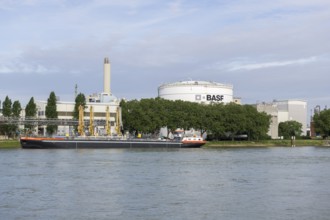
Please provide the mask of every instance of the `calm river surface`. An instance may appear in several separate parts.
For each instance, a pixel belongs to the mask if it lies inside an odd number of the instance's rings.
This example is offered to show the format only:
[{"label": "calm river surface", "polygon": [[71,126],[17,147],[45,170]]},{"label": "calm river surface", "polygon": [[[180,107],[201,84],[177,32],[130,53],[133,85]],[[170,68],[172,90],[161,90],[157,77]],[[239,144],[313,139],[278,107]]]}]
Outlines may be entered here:
[{"label": "calm river surface", "polygon": [[144,219],[231,219],[302,219],[330,219],[330,148],[306,147],[287,148],[283,147],[264,148],[190,149],[135,149],[119,150],[115,149],[81,150],[0,150],[0,219]]}]

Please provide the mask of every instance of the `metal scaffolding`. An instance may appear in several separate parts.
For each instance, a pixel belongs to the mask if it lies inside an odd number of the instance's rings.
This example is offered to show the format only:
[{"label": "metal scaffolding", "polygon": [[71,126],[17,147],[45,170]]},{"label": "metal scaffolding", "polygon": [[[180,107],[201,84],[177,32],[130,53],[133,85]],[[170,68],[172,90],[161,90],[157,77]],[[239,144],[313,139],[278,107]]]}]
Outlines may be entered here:
[{"label": "metal scaffolding", "polygon": [[[25,117],[8,117],[0,116],[0,126],[1,124],[22,125],[32,125],[36,126],[53,125],[74,126],[78,126],[79,122],[78,120],[74,119],[53,119],[45,118]],[[106,120],[98,120],[94,119],[94,124],[100,126],[105,126],[106,124]],[[89,126],[90,122],[90,120],[83,120],[84,124],[84,125]]]}]

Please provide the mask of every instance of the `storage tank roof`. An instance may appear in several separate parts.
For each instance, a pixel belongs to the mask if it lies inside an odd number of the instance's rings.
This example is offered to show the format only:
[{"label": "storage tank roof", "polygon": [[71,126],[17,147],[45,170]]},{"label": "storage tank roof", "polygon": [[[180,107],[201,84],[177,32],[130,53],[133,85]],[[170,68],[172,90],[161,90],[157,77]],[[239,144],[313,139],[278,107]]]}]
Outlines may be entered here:
[{"label": "storage tank roof", "polygon": [[203,86],[207,86],[224,87],[234,87],[230,84],[225,84],[209,81],[195,81],[192,80],[188,81],[182,81],[171,83],[162,84],[160,87],[175,86],[183,86],[187,85],[192,86],[190,85]]}]

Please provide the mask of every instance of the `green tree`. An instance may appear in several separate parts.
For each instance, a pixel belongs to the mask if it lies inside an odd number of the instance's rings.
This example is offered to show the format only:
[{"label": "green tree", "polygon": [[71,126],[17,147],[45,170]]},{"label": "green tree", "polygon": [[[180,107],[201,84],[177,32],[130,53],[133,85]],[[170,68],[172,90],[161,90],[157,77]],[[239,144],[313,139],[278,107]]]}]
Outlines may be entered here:
[{"label": "green tree", "polygon": [[270,124],[271,116],[267,114],[264,112],[258,112],[256,108],[250,105],[244,105],[243,107],[245,110],[245,115],[247,119],[247,123],[245,129],[247,135],[249,140],[257,140],[270,138],[267,134]]},{"label": "green tree", "polygon": [[313,117],[314,125],[316,133],[320,134],[323,138],[328,138],[330,135],[330,109],[326,110],[324,110],[319,113],[320,114],[315,114]]},{"label": "green tree", "polygon": [[83,106],[84,110],[86,107],[86,99],[84,94],[83,93],[79,93],[76,97],[75,100],[75,104],[73,114],[73,119],[79,119],[79,107],[80,105]]},{"label": "green tree", "polygon": [[[22,110],[20,102],[17,100],[15,101],[14,102],[12,106],[12,117],[19,118]],[[11,134],[13,134],[15,136],[20,133],[19,132],[18,129],[19,131],[18,125],[12,125],[10,126]]]},{"label": "green tree", "polygon": [[2,112],[3,116],[8,117],[10,117],[12,114],[12,103],[11,98],[10,100],[8,96],[6,96],[6,97],[2,104],[3,105],[2,108]]},{"label": "green tree", "polygon": [[[2,113],[4,117],[11,117],[12,113],[12,103],[11,98],[10,100],[8,96],[7,95],[5,99],[2,103]],[[11,134],[11,127],[13,126],[6,124],[1,124],[0,127],[0,133],[6,135],[10,136]]]},{"label": "green tree", "polygon": [[[35,118],[37,114],[37,107],[33,97],[31,97],[28,103],[25,108],[25,114],[26,118]],[[28,130],[32,130],[34,127],[34,125],[32,124],[25,124],[25,128],[30,129]]]},{"label": "green tree", "polygon": [[182,128],[186,130],[193,128],[201,131],[202,134],[206,132],[216,139],[220,139],[225,137],[234,139],[236,135],[247,134],[251,140],[256,140],[267,137],[267,133],[270,122],[270,116],[265,113],[260,113],[252,106],[243,106],[232,103],[227,105],[221,104],[202,105],[197,103],[188,102],[179,100],[174,101],[158,98],[154,99],[143,99],[139,101],[135,100],[129,101],[122,101],[120,105],[122,109],[122,114],[124,129],[132,133],[150,133],[157,134],[162,127],[167,127],[169,133],[174,131],[178,128]]},{"label": "green tree", "polygon": [[[81,105],[83,108],[84,110],[86,107],[86,98],[84,94],[83,93],[79,93],[76,97],[75,100],[75,104],[73,114],[73,119],[78,120],[79,118],[79,106]],[[78,131],[78,126],[74,126],[74,130],[77,131]]]},{"label": "green tree", "polygon": [[[4,117],[15,117],[17,118],[21,116],[20,115],[22,109],[19,101],[16,101],[12,104],[11,98],[10,100],[8,96],[6,96],[5,101],[2,103],[3,107],[2,106],[3,110],[2,112]],[[13,124],[8,124],[4,125],[1,125],[0,128],[0,133],[7,135],[11,137],[16,135],[18,128],[18,126]]]},{"label": "green tree", "polygon": [[233,141],[235,137],[235,136],[244,133],[245,130],[246,132],[247,122],[247,118],[244,111],[243,107],[234,103],[230,103],[224,106],[224,126],[226,130],[226,133],[230,136]]},{"label": "green tree", "polygon": [[16,100],[17,101],[14,101],[12,108],[12,116],[15,117],[20,117],[21,112],[22,110],[20,102]]},{"label": "green tree", "polygon": [[174,102],[166,100],[159,98],[154,99],[142,99],[139,101],[135,100],[127,101],[121,101],[120,105],[122,109],[122,117],[125,130],[135,134],[140,133],[158,135],[161,127],[169,126],[174,120],[176,126],[179,122],[173,117],[179,113],[175,112],[174,114]]},{"label": "green tree", "polygon": [[153,110],[154,106],[154,99],[142,99],[139,104],[140,104],[141,113],[143,113],[140,116],[140,120],[142,121],[143,125],[139,130],[144,133],[149,133],[147,134],[154,133],[156,125],[158,119],[157,118],[156,112]]},{"label": "green tree", "polygon": [[285,121],[287,122],[283,122],[279,123],[279,127],[278,128],[279,132],[279,136],[283,136],[286,139],[290,139],[292,135],[293,136],[300,136],[302,132],[302,124],[296,121]]},{"label": "green tree", "polygon": [[212,122],[211,118],[209,117],[210,113],[210,106],[212,105],[201,105],[197,104],[199,105],[193,105],[191,111],[191,115],[193,118],[193,120],[190,126],[191,127],[201,131],[202,136],[205,132],[209,131],[209,126]]},{"label": "green tree", "polygon": [[184,105],[182,100],[174,100],[176,101],[168,102],[167,109],[168,107],[168,112],[167,116],[168,118],[167,123],[168,135],[170,132],[174,132],[177,128],[185,128],[185,124],[184,124],[186,116],[187,113],[184,110]]},{"label": "green tree", "polygon": [[[48,97],[45,113],[47,119],[57,119],[58,117],[57,107],[56,102],[56,97],[54,92],[51,92],[49,98]],[[57,125],[47,125],[46,129],[48,134],[50,135],[54,134],[57,130]]]},{"label": "green tree", "polygon": [[202,120],[204,123],[205,130],[208,130],[208,137],[212,139],[221,139],[221,137],[225,136],[226,131],[225,122],[226,118],[225,113],[225,107],[222,103],[220,104],[215,104],[217,103],[206,106],[202,106],[202,108],[206,110],[202,111],[206,114],[203,116]]},{"label": "green tree", "polygon": [[31,97],[31,98],[26,106],[25,111],[25,116],[28,117],[36,117],[37,111],[37,107],[33,97]]}]

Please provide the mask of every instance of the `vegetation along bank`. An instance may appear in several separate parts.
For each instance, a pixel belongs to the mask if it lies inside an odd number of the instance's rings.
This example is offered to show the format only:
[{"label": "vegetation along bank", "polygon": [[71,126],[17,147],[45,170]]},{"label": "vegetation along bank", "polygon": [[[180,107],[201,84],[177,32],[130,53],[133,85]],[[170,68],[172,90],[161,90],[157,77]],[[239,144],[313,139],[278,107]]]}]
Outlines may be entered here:
[{"label": "vegetation along bank", "polygon": [[[205,105],[177,100],[173,101],[158,98],[134,100],[128,101],[122,100],[120,104],[122,111],[123,126],[120,131],[124,134],[129,133],[133,135],[141,134],[146,137],[159,137],[161,128],[167,127],[167,135],[174,132],[178,127],[184,130],[194,129],[201,132],[202,135],[207,134],[207,140],[217,141],[215,140],[234,140],[238,138],[244,137],[249,141],[260,144],[260,140],[269,140],[268,131],[272,117],[264,112],[258,112],[254,106],[250,105],[238,105],[234,103],[226,104],[215,104]],[[295,145],[300,145],[298,139],[307,139],[301,130],[302,125],[295,121],[286,121],[279,124],[277,135],[288,141],[282,143],[278,140],[271,141],[266,145],[273,145],[277,146],[284,145],[289,142],[291,137],[295,136],[297,140]],[[330,109],[321,111],[313,117],[315,132],[317,136],[322,137],[325,141],[330,135]],[[22,108],[19,101],[12,102],[7,95],[2,105],[1,114],[5,117],[15,117],[19,119]],[[47,119],[58,119],[58,114],[56,107],[56,97],[54,92],[51,92],[47,103],[45,114]],[[18,137],[22,133],[19,129],[18,125],[6,124],[0,124],[0,135],[4,135],[12,138]],[[37,108],[32,97],[25,108],[25,117],[37,117]],[[84,94],[78,94],[76,99],[75,109],[73,113],[73,119],[77,119],[77,106],[86,106],[86,100]],[[49,136],[56,134],[57,130],[57,125],[48,124],[46,129]],[[25,132],[36,129],[35,125],[27,124],[24,127]],[[303,145],[316,145],[312,143],[303,143]]]},{"label": "vegetation along bank", "polygon": [[[292,144],[290,140],[264,140],[260,141],[212,141],[206,142],[208,143],[202,147],[204,148],[217,148],[238,147],[291,147],[291,143]],[[311,146],[330,147],[330,140],[327,140],[315,139],[313,140],[295,140],[295,143],[294,141],[296,147]],[[20,144],[18,140],[1,140],[0,143],[0,149],[11,148],[20,148]]]}]

